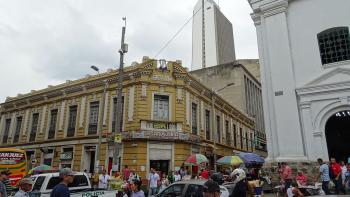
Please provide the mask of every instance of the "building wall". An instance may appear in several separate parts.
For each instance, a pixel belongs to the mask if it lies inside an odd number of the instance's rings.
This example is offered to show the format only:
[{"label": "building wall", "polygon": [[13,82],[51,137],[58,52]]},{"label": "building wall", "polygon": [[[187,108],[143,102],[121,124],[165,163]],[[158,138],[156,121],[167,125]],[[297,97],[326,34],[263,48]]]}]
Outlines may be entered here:
[{"label": "building wall", "polygon": [[[226,64],[224,64],[213,67],[198,70],[189,72],[195,77],[198,78],[201,82],[214,90],[218,90],[222,88],[226,85],[230,83],[234,83],[234,85],[226,88],[217,93],[230,103],[235,106],[240,110],[247,114],[247,115],[256,119],[257,136],[258,140],[257,148],[263,150],[258,154],[266,155],[266,137],[265,132],[263,111],[261,90],[261,86],[259,81],[255,79],[253,75],[242,65],[237,62],[247,62],[251,65],[253,65],[255,61],[244,60]],[[250,66],[251,68],[258,67],[258,66]]]},{"label": "building wall", "polygon": [[[152,60],[145,58],[142,63],[131,67],[127,67],[125,71],[125,79],[123,83],[124,110],[123,115],[123,143],[120,151],[121,159],[121,165],[128,165],[138,171],[141,176],[145,177],[150,166],[150,160],[156,156],[152,151],[162,154],[167,152],[170,170],[180,166],[193,151],[203,153],[207,149],[212,149],[214,130],[210,129],[211,140],[206,140],[205,129],[206,122],[204,118],[205,109],[210,111],[212,116],[220,115],[220,138],[218,145],[218,154],[229,154],[235,151],[255,151],[249,142],[242,145],[233,143],[233,124],[242,129],[244,134],[248,132],[248,138],[253,133],[254,121],[241,112],[200,83],[187,72],[179,63],[169,62],[166,69],[159,68],[156,60]],[[43,163],[49,149],[54,149],[52,156],[52,166],[58,168],[70,161],[74,170],[90,170],[95,160],[99,159],[99,165],[107,168],[109,161],[113,154],[111,145],[113,112],[113,100],[116,96],[116,71],[109,71],[100,75],[90,76],[74,81],[69,81],[63,84],[16,97],[7,99],[1,106],[0,136],[3,140],[6,119],[11,118],[13,122],[11,128],[12,135],[5,143],[1,143],[2,147],[16,147],[28,150],[35,150],[36,165]],[[100,104],[98,114],[103,114],[103,118],[99,116],[98,120],[103,126],[101,147],[97,155],[96,150],[98,139],[98,134],[88,134],[90,117],[91,103],[97,101],[102,104],[103,85],[106,80],[108,84],[104,109]],[[169,95],[169,119],[164,121],[158,120],[153,117],[154,109],[154,95]],[[69,107],[77,105],[77,114],[75,128],[75,135],[67,138],[67,133],[69,118]],[[19,143],[13,143],[12,138],[16,125],[15,118],[19,116],[23,116],[23,123]],[[58,110],[55,128],[56,135],[52,140],[47,138],[50,125],[52,108]],[[29,141],[30,132],[32,131],[33,113],[39,113],[38,126],[35,141]],[[73,155],[62,154],[64,147],[73,147]],[[198,132],[192,134],[192,125],[196,116]],[[197,113],[192,115],[192,103],[197,104]],[[226,133],[225,120],[229,121],[228,136]],[[246,135],[240,136],[236,133],[238,139]],[[209,124],[217,126],[215,122]],[[253,141],[250,137],[248,141]]]},{"label": "building wall", "polygon": [[252,17],[256,25],[259,49],[260,64],[262,68],[263,99],[264,103],[265,123],[267,133],[269,158],[273,161],[284,161],[288,160],[299,161],[314,161],[318,156],[328,161],[328,156],[323,122],[329,118],[329,113],[349,106],[347,98],[342,102],[343,93],[348,91],[349,86],[344,78],[348,78],[349,61],[338,62],[331,64],[322,65],[320,51],[318,44],[317,34],[332,27],[350,27],[349,16],[347,9],[350,5],[349,1],[342,0],[330,1],[324,0],[292,1],[282,0],[278,1],[266,0],[249,1],[254,12]]}]

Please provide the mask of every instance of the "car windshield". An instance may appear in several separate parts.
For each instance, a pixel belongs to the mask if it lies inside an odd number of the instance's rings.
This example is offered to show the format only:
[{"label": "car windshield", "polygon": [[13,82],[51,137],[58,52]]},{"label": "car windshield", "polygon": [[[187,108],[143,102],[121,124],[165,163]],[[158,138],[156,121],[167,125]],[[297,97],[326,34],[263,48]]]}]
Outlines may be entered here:
[{"label": "car windshield", "polygon": [[185,195],[185,197],[203,197],[203,187],[202,185],[190,184],[187,188]]},{"label": "car windshield", "polygon": [[[86,176],[82,175],[75,175],[72,183],[68,185],[69,188],[80,187],[89,186],[88,180],[87,180]],[[59,177],[51,177],[49,181],[46,189],[52,189],[58,184],[62,181],[61,180]]]},{"label": "car windshield", "polygon": [[172,185],[167,188],[162,192],[159,195],[159,197],[172,197],[181,196],[183,192],[185,185],[183,184],[175,184],[173,185]]}]

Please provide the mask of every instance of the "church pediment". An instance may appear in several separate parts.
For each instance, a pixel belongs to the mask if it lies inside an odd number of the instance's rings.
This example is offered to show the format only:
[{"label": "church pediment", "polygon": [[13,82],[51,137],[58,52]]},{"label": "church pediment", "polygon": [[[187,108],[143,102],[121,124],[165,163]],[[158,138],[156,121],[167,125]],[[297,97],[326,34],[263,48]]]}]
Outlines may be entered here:
[{"label": "church pediment", "polygon": [[316,86],[328,85],[333,84],[343,83],[347,81],[350,81],[350,69],[341,68],[337,68],[333,70],[327,73],[326,73],[306,84],[305,87]]}]

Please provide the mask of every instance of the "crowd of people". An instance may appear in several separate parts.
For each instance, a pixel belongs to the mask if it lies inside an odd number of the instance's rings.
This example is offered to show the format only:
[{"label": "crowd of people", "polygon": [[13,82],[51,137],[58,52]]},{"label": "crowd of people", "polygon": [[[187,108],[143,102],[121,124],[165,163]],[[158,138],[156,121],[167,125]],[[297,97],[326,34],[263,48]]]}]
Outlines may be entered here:
[{"label": "crowd of people", "polygon": [[323,161],[320,157],[317,161],[319,165],[319,172],[313,177],[313,180],[309,180],[307,176],[299,169],[294,179],[292,177],[292,170],[290,166],[286,162],[282,162],[279,169],[280,177],[282,185],[281,190],[286,193],[288,197],[297,196],[303,196],[303,188],[307,188],[308,184],[312,182],[317,183],[320,179],[322,183],[322,191],[327,195],[331,194],[330,189],[330,183],[334,188],[334,194],[350,194],[350,164],[347,164],[343,161],[337,162],[335,158],[331,158],[329,162],[327,161]]}]

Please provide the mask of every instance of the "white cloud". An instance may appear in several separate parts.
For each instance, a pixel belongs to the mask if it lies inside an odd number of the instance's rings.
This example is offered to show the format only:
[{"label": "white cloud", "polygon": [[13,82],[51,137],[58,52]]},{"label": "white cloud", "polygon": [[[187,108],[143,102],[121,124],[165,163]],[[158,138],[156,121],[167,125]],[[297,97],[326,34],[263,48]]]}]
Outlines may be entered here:
[{"label": "white cloud", "polygon": [[[128,16],[126,40],[130,47],[125,60],[127,65],[134,61],[140,61],[143,55],[153,57],[184,23],[191,16],[193,7],[197,0],[150,0],[146,1],[136,0],[107,0],[103,1],[89,0],[37,0],[29,1],[14,0],[1,3],[0,11],[0,102],[4,101],[6,96],[14,96],[18,93],[25,93],[33,89],[41,89],[50,84],[56,84],[66,80],[79,78],[87,74],[93,74],[89,67],[96,64],[103,70],[118,66],[119,56],[117,52],[120,46],[121,29],[122,23],[121,16]],[[237,58],[257,58],[257,51],[255,29],[249,15],[251,11],[246,0],[220,0],[220,6],[223,12],[233,24]],[[184,65],[190,67],[191,57],[191,23],[189,23],[174,41],[161,53],[158,57],[172,60],[181,59]]]}]

